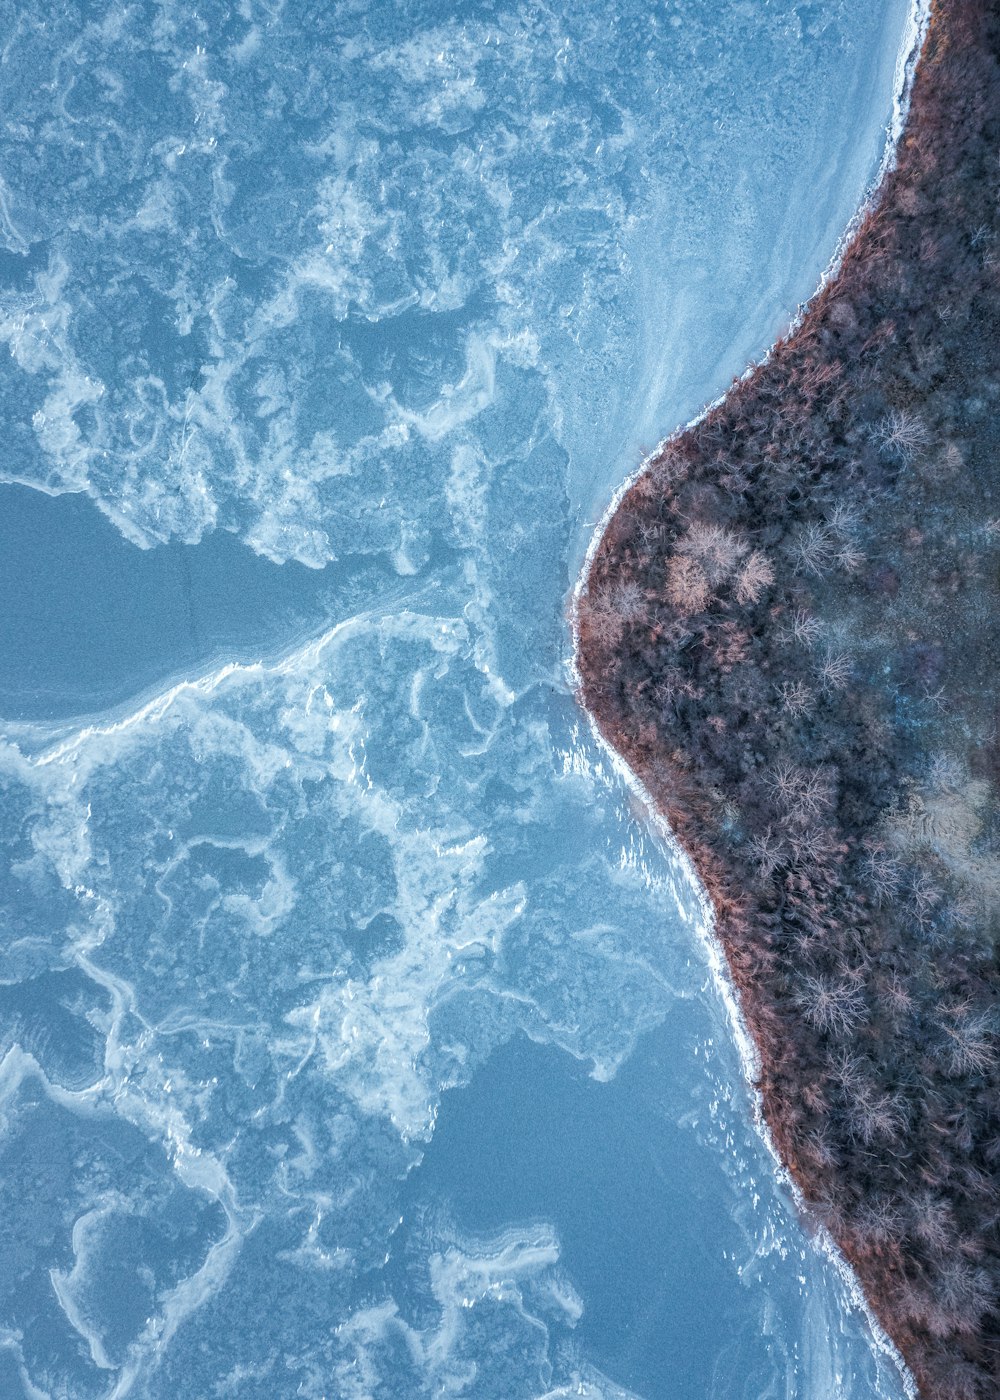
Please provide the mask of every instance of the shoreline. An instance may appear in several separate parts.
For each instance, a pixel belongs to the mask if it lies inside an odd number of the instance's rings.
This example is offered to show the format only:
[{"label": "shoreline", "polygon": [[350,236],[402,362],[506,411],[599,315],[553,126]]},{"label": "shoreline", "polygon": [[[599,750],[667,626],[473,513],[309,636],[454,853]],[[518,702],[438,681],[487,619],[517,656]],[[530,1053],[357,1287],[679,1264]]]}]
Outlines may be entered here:
[{"label": "shoreline", "polygon": [[878,1319],[851,1264],[821,1220],[816,1215],[779,1152],[768,1124],[758,1083],[761,1066],[760,1055],[748,1027],[740,1002],[738,990],[730,976],[724,947],[717,934],[715,924],[715,906],[692,857],[675,836],[665,816],[657,810],[653,798],[639,777],[603,734],[590,713],[583,705],[591,735],[609,766],[644,809],[648,826],[655,840],[682,868],[701,915],[695,926],[695,936],[704,949],[708,972],[723,1004],[741,1066],[743,1080],[749,1095],[752,1125],[773,1163],[776,1180],[789,1194],[796,1209],[810,1220],[813,1247],[830,1260],[853,1306],[864,1315],[874,1349],[886,1357],[897,1369],[905,1393],[911,1400],[918,1398],[917,1386],[898,1347]]},{"label": "shoreline", "polygon": [[779,1151],[770,1130],[758,1081],[762,1062],[741,1007],[738,990],[730,975],[725,949],[717,934],[715,906],[692,856],[674,834],[666,817],[658,811],[653,797],[634,770],[608,740],[589,711],[581,701],[591,736],[613,772],[642,806],[655,841],[681,866],[700,914],[693,931],[704,950],[708,971],[722,1002],[737,1051],[744,1083],[750,1099],[752,1125],[773,1163],[776,1181],[788,1192],[796,1209],[810,1219],[813,1246],[831,1261],[852,1304],[864,1315],[874,1349],[886,1357],[898,1370],[905,1395],[915,1400],[919,1392],[900,1350],[877,1317],[850,1262],[822,1221],[818,1219]]},{"label": "shoreline", "polygon": [[[811,296],[798,307],[787,328],[767,349],[761,361],[750,364],[736,380],[737,384],[747,381],[759,366],[766,364],[781,343],[795,335],[816,299],[835,280],[847,251],[856,237],[867,213],[877,204],[885,179],[894,167],[909,108],[913,84],[928,29],[935,0],[910,0],[906,26],[897,58],[891,119],[886,129],[885,147],[876,173],[838,242]],[[581,566],[570,594],[570,623],[572,646],[569,667],[575,694],[580,694],[578,659],[579,647],[578,606],[593,560],[608,525],[626,495],[654,461],[672,442],[685,436],[727,400],[733,391],[733,385],[729,385],[688,420],[659,441],[641,460],[639,464],[616,488],[591,533]]]},{"label": "shoreline", "polygon": [[[657,597],[651,602],[650,571],[640,579],[647,585],[644,596],[636,591],[634,580],[640,578],[642,548],[636,544],[635,525],[675,547],[685,528],[692,535],[691,521],[701,510],[707,520],[712,511],[703,511],[693,486],[683,510],[673,502],[686,488],[686,477],[701,483],[701,498],[709,498],[712,478],[707,462],[718,476],[726,450],[726,434],[734,421],[757,414],[754,424],[769,412],[780,413],[780,385],[771,387],[771,402],[760,408],[754,398],[769,375],[779,381],[785,364],[796,353],[799,341],[814,339],[812,369],[824,367],[817,324],[821,327],[834,299],[862,304],[867,290],[863,271],[857,271],[871,250],[886,233],[879,225],[897,218],[905,196],[912,204],[915,198],[905,187],[906,181],[923,174],[921,160],[932,170],[933,161],[913,152],[925,135],[939,95],[933,87],[949,64],[957,67],[959,60],[950,47],[951,25],[957,33],[976,31],[978,7],[959,3],[930,5],[919,1],[911,6],[906,43],[901,50],[897,69],[899,80],[890,135],[878,177],[843,236],[813,298],[799,309],[788,333],[773,345],[763,360],[736,379],[728,392],[702,410],[693,420],[661,442],[617,490],[593,534],[570,602],[573,643],[571,679],[592,731],[615,770],[647,808],[655,834],[672,852],[680,856],[698,900],[702,916],[699,932],[708,950],[710,969],[721,992],[732,1025],[745,1076],[751,1088],[756,1126],[778,1166],[780,1176],[792,1186],[793,1198],[816,1218],[816,1206],[825,1204],[802,1154],[773,1082],[775,1078],[774,1025],[763,1028],[769,1017],[775,1022],[774,1007],[784,996],[783,1012],[787,1019],[789,994],[774,992],[769,1005],[769,989],[751,974],[753,955],[747,965],[737,965],[745,950],[737,945],[744,937],[745,924],[764,910],[758,895],[748,897],[739,860],[728,862],[725,836],[710,825],[711,808],[726,810],[727,805],[718,789],[706,794],[698,771],[684,773],[678,784],[677,753],[668,747],[674,740],[667,722],[657,718],[647,696],[657,680],[656,661],[649,661],[650,654],[668,655],[675,683],[692,691],[698,689],[705,675],[697,676],[697,687],[684,666],[690,664],[682,655],[691,642],[677,639],[683,629],[677,624],[678,613],[702,641],[717,621],[701,619],[717,605],[701,597],[681,599],[680,586],[675,584],[673,604],[664,604],[662,570],[655,575]],[[918,1324],[901,1325],[886,1316],[893,1311],[879,1291],[892,1268],[903,1276],[911,1270],[905,1247],[880,1236],[864,1247],[858,1246],[851,1217],[839,1213],[840,1228],[830,1228],[820,1215],[818,1246],[832,1256],[850,1292],[859,1299],[869,1320],[876,1345],[899,1365],[910,1393],[939,1394],[927,1388],[928,1367],[937,1352],[945,1350],[938,1335],[948,1330],[938,1319],[923,1336]],[[986,1394],[970,1376],[977,1365],[982,1373],[989,1363],[980,1360],[975,1344],[961,1340],[977,1329],[956,1322],[958,1342],[950,1333],[949,1346],[976,1354],[970,1363],[964,1355],[959,1364],[967,1367],[951,1393],[966,1395]],[[679,559],[689,580],[693,569],[701,578],[696,587],[707,594],[731,567],[710,556],[687,552],[682,542]],[[644,679],[638,682],[612,675],[617,664],[622,674],[636,658],[628,649],[633,635],[652,621],[655,643],[646,642]],[[712,502],[714,525],[695,518],[704,538],[714,528],[717,540],[741,523],[739,510],[727,503],[724,509]],[[773,597],[783,583],[802,593],[801,581],[791,577],[774,579],[780,563],[763,563],[757,594]],[[719,734],[734,721],[735,706],[717,703],[715,715],[709,717]],[[734,824],[741,842],[747,837],[738,804],[736,814],[727,811],[726,822]],[[739,504],[750,498],[755,483],[730,490]],[[765,623],[759,618],[756,633],[751,633],[750,645],[755,648],[762,637],[768,646]],[[846,612],[839,599],[840,612],[826,608],[842,634]],[[934,31],[934,53],[924,63],[917,60],[927,52],[928,31]],[[780,978],[798,974],[793,959],[787,959]],[[783,896],[780,909],[769,916],[774,927],[785,917]],[[912,121],[914,90],[920,84],[921,105]],[[772,628],[783,606],[772,606],[766,624]],[[874,836],[860,825],[853,835],[872,843]],[[843,864],[848,845],[842,845],[830,861]],[[990,56],[989,37],[980,38],[984,60]],[[676,761],[673,773],[663,773],[666,760]],[[848,1002],[858,989],[849,987],[841,993]],[[619,601],[630,588],[628,609],[622,608]],[[730,657],[722,666],[726,676],[734,664]],[[745,557],[749,543],[737,550],[736,559]],[[659,722],[661,739],[648,738]],[[645,718],[645,731],[638,739],[635,731]],[[894,181],[902,162],[907,166],[903,176]],[[698,810],[684,810],[684,801],[694,803]],[[877,460],[871,470],[873,474],[886,464]],[[721,625],[734,631],[737,623],[730,620]],[[662,489],[670,505],[655,497]],[[764,538],[761,522],[756,519],[757,534]],[[736,617],[736,611],[730,606],[726,618]],[[649,776],[659,768],[660,782]],[[823,1110],[814,1115],[822,1127]],[[877,1270],[868,1257],[878,1255]],[[848,1169],[830,1170],[834,1177]],[[852,832],[842,838],[851,844]],[[918,1271],[925,1272],[923,1258]],[[842,872],[837,878],[847,884]],[[822,619],[823,606],[816,613]]]},{"label": "shoreline", "polygon": [[[583,699],[583,682],[579,664],[579,603],[607,526],[630,490],[669,443],[689,433],[730,395],[729,387],[689,420],[660,441],[616,489],[591,534],[582,564],[570,595],[571,655],[568,664],[571,688],[586,718],[591,735],[613,771],[642,805],[654,837],[682,867],[701,915],[695,932],[705,951],[709,972],[725,1009],[750,1097],[753,1126],[774,1164],[777,1181],[790,1192],[795,1208],[808,1214],[809,1205],[776,1146],[767,1121],[759,1088],[760,1056],[744,1016],[737,987],[731,978],[724,948],[717,935],[715,907],[691,855],[672,830],[643,781],[605,735]],[[877,172],[822,273],[815,292],[796,312],[784,337],[793,337],[815,299],[835,280],[845,255],[869,210],[878,202],[886,177],[893,168],[908,115],[913,84],[929,26],[934,0],[911,0],[904,35],[897,57],[892,109],[883,153]],[[877,1318],[851,1265],[821,1221],[814,1219],[815,1247],[831,1260],[853,1304],[864,1314],[875,1347],[897,1367],[906,1395],[914,1400],[918,1390],[900,1351]],[[779,341],[767,348],[764,360],[770,359]],[[750,366],[740,378],[745,381],[756,367]]]}]

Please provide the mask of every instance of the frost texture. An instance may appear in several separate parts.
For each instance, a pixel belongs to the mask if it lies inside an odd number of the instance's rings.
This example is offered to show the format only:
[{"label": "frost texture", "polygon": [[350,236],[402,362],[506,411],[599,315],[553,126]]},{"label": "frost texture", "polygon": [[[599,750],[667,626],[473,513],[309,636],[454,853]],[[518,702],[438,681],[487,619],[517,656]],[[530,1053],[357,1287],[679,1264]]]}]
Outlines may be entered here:
[{"label": "frost texture", "polygon": [[[7,415],[2,477],[48,492],[84,491],[137,547],[225,528],[269,559],[373,571],[364,608],[338,597],[339,625],[282,660],[218,671],[76,732],[11,729],[1,747],[0,1173],[7,1254],[0,1269],[0,1393],[84,1399],[465,1396],[480,1400],[625,1400],[630,1360],[600,1340],[562,1238],[579,1214],[569,1187],[562,1225],[507,1213],[501,1228],[463,1229],[444,1199],[400,1222],[450,1089],[471,1084],[494,1050],[520,1035],[574,1057],[591,1095],[612,1094],[644,1031],[667,1034],[662,1099],[635,1110],[637,1135],[669,1122],[681,1172],[663,1188],[680,1218],[697,1195],[728,1300],[705,1338],[684,1320],[681,1266],[642,1307],[690,1349],[663,1360],[659,1393],[773,1396],[898,1395],[831,1270],[799,1237],[750,1126],[720,1008],[705,982],[691,891],[663,855],[648,849],[618,786],[577,724],[566,682],[564,600],[594,507],[645,445],[765,345],[782,313],[810,291],[879,154],[880,113],[872,114],[867,154],[845,88],[891,77],[895,38],[860,5],[741,4],[586,9],[244,4],[3,9],[0,229],[0,388]],[[808,172],[831,167],[831,142],[843,180],[821,208]],[[599,1185],[604,1164],[576,1162],[571,1141],[559,1168]]]}]

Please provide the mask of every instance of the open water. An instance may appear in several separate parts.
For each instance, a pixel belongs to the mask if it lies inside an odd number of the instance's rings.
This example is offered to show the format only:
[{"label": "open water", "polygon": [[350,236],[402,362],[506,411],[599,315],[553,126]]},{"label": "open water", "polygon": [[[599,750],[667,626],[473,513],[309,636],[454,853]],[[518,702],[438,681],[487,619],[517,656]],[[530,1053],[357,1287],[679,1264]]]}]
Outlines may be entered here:
[{"label": "open water", "polygon": [[553,0],[47,4],[0,3],[0,857],[0,1396],[41,1400],[321,1400],[557,1400],[899,1400],[903,1382],[793,1205],[757,1132],[730,1025],[710,973],[689,877],[651,838],[574,706],[566,598],[601,510],[642,454],[762,352],[814,286],[882,158],[907,16],[905,0]]}]

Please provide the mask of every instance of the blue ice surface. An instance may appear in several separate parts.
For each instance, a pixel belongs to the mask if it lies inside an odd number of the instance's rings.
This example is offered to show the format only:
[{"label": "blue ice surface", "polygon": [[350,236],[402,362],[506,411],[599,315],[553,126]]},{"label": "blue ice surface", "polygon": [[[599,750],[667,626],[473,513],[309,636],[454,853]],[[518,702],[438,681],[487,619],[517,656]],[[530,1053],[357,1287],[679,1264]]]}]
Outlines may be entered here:
[{"label": "blue ice surface", "polygon": [[197,546],[172,542],[144,551],[129,543],[84,495],[72,494],[49,497],[21,486],[0,487],[0,591],[6,603],[0,619],[0,705],[11,719],[55,719],[109,707],[175,674],[206,669],[220,650],[232,653],[279,648],[289,633],[323,626],[331,606],[316,595],[323,576],[294,563],[284,568],[248,551],[232,534],[216,530]]},{"label": "blue ice surface", "polygon": [[135,548],[83,494],[46,495],[19,485],[0,485],[0,679],[0,713],[13,720],[59,720],[118,706],[171,680],[208,670],[220,658],[246,662],[290,648],[367,603],[401,592],[397,575],[370,559],[348,560],[316,570],[292,560],[281,566],[249,549],[231,532],[216,529],[195,545],[172,540],[150,550]]},{"label": "blue ice surface", "polygon": [[814,286],[882,156],[905,2],[520,4],[54,5],[25,6],[1,5],[0,356],[0,851],[0,1396],[83,1400],[470,1397],[474,1400],[901,1397],[903,1383],[782,1185],[754,1122],[732,1029],[708,967],[697,895],[686,869],[656,841],[572,701],[566,604],[596,519],[643,449],[690,416],[768,345]]},{"label": "blue ice surface", "polygon": [[[536,1045],[521,1034],[497,1049],[467,1087],[446,1093],[427,1155],[408,1183],[405,1217],[413,1220],[443,1197],[463,1235],[490,1238],[518,1218],[553,1222],[560,1241],[562,1265],[587,1304],[576,1330],[584,1350],[601,1357],[604,1370],[638,1394],[693,1400],[712,1394],[748,1398],[764,1393],[775,1370],[773,1338],[747,1310],[744,1280],[732,1261],[747,1264],[746,1239],[731,1211],[716,1209],[729,1192],[725,1163],[692,1153],[687,1140],[698,1118],[675,1061],[679,1045],[689,1054],[697,1043],[698,1018],[691,1003],[681,1003],[669,1019],[647,1033],[611,1082],[595,1086],[586,1069],[551,1047]],[[402,1258],[400,1293],[404,1289],[407,1236],[404,1226],[393,1245]]]}]

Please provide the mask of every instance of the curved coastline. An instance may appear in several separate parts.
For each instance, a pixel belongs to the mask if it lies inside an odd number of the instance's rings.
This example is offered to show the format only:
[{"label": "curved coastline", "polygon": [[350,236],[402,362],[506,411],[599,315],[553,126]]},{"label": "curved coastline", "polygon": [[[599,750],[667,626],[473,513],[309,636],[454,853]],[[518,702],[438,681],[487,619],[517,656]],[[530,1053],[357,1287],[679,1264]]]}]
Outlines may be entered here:
[{"label": "curved coastline", "polygon": [[[749,984],[746,970],[734,967],[734,931],[723,926],[737,905],[740,919],[754,918],[754,898],[738,887],[745,872],[738,861],[726,868],[725,836],[707,844],[698,818],[686,820],[684,801],[708,806],[696,773],[676,771],[659,784],[650,777],[650,741],[626,732],[637,720],[638,707],[616,709],[608,700],[608,651],[628,661],[631,636],[660,608],[657,627],[671,610],[693,626],[714,600],[682,603],[631,599],[638,616],[614,617],[629,570],[615,572],[625,547],[614,537],[644,516],[648,528],[655,513],[660,525],[673,508],[652,499],[662,487],[668,496],[693,461],[702,466],[706,438],[712,436],[718,471],[725,452],[726,415],[752,414],[762,377],[771,369],[780,380],[783,356],[813,334],[829,312],[831,298],[856,299],[866,290],[860,263],[886,239],[878,220],[895,217],[905,183],[893,183],[905,137],[908,178],[933,170],[934,156],[925,159],[919,148],[934,104],[935,67],[958,66],[953,41],[963,26],[978,33],[985,57],[992,57],[988,7],[954,0],[915,0],[898,65],[893,118],[879,175],[841,240],[814,296],[798,311],[789,331],[725,393],[662,442],[618,488],[594,532],[571,601],[573,683],[593,733],[612,766],[646,808],[657,836],[683,863],[699,902],[710,968],[722,993],[753,1099],[756,1126],[797,1202],[813,1208],[821,1248],[835,1261],[853,1297],[867,1312],[876,1344],[898,1363],[910,1394],[986,1396],[997,1379],[977,1350],[977,1333],[994,1332],[995,1309],[979,1309],[979,1324],[956,1329],[972,1340],[959,1357],[954,1335],[942,1345],[943,1324],[928,1327],[925,1337],[902,1323],[879,1291],[886,1279],[873,1277],[871,1262],[840,1219],[839,1228],[793,1144],[773,1096],[761,1087],[771,1067],[758,1013],[769,989]],[[931,449],[922,441],[896,456],[897,478]],[[677,760],[676,734],[659,734],[660,759]],[[768,563],[757,593],[772,599],[785,580],[768,576]],[[935,1363],[938,1352],[957,1365],[956,1379],[947,1381]],[[840,285],[846,261],[851,260],[855,284],[845,291]],[[915,85],[922,84],[923,106],[911,121]],[[896,450],[883,444],[875,454],[883,467]],[[730,814],[738,843],[744,839],[739,816]],[[681,528],[690,528],[693,515],[688,501]],[[774,629],[781,606],[771,608],[767,624]],[[936,50],[925,62],[925,46]],[[834,623],[843,632],[843,613]]]},{"label": "curved coastline", "polygon": [[[777,346],[795,335],[816,299],[836,278],[844,259],[866,216],[877,202],[886,177],[894,167],[899,143],[904,131],[915,75],[928,30],[934,0],[911,0],[906,26],[897,61],[891,117],[884,150],[875,176],[843,233],[811,297],[799,307],[782,336],[768,348],[759,364],[750,364],[737,381],[737,385],[748,380],[759,366],[767,363]],[[693,430],[714,410],[722,406],[734,390],[731,384],[683,424],[658,442],[616,488],[591,533],[582,565],[570,594],[570,622],[572,641],[570,672],[576,694],[581,694],[578,621],[579,600],[585,588],[594,558],[609,524],[629,491],[670,444]]]}]

